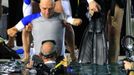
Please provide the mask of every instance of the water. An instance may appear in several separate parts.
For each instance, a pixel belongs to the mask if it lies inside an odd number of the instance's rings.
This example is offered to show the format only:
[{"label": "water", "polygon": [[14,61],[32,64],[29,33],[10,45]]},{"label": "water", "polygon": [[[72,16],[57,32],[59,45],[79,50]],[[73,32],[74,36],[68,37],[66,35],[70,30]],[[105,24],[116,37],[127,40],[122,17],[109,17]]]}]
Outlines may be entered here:
[{"label": "water", "polygon": [[93,65],[89,64],[76,64],[78,65],[73,65],[69,66],[73,69],[71,70],[70,71],[70,75],[126,75],[123,71],[122,72],[120,68],[119,65],[115,64],[107,65],[101,65],[91,64]]},{"label": "water", "polygon": [[[104,65],[88,64],[73,63],[71,63],[71,65],[67,67],[67,73],[61,74],[64,75],[127,75],[120,69],[120,65],[116,64]],[[9,75],[36,75],[37,71],[36,73],[36,70],[32,69],[30,70],[25,70],[21,73],[17,73],[11,74]],[[9,69],[13,70],[7,65],[3,64],[2,63],[4,62],[0,62],[0,68],[1,66],[0,70],[4,71],[2,70],[5,69],[3,74],[6,74],[6,70],[8,75],[10,74],[8,74],[9,72],[8,68]],[[13,63],[11,64],[15,64],[17,63]],[[0,75],[2,75],[2,73],[0,73]],[[5,67],[2,67],[3,66]],[[23,73],[25,74],[22,74]]]}]

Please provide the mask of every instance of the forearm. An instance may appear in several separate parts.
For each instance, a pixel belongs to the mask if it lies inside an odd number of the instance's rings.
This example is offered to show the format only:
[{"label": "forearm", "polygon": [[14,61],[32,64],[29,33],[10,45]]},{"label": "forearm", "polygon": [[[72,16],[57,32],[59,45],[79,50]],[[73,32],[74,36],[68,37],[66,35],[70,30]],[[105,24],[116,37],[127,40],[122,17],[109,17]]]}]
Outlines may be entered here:
[{"label": "forearm", "polygon": [[76,58],[74,50],[75,50],[75,37],[73,29],[71,26],[71,25],[68,24],[66,27],[66,32],[65,37],[67,48],[67,49],[70,53],[70,56],[73,62],[77,60],[77,58]]},{"label": "forearm", "polygon": [[65,38],[68,50],[70,53],[74,53],[75,45],[75,37],[73,29],[71,26],[72,25],[67,25],[66,29]]},{"label": "forearm", "polygon": [[30,32],[28,30],[27,32],[25,28],[22,33],[22,40],[24,52],[26,55],[26,53],[30,53]]}]

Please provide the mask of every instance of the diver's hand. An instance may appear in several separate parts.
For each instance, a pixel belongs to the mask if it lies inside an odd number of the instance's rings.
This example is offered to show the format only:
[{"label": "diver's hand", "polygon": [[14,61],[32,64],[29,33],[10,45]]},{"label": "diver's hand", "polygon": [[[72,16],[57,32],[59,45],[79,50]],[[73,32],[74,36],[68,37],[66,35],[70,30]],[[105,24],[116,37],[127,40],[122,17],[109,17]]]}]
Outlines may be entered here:
[{"label": "diver's hand", "polygon": [[17,28],[13,27],[7,30],[7,32],[8,36],[13,37],[15,37],[17,32],[18,32]]},{"label": "diver's hand", "polygon": [[134,62],[124,61],[124,66],[125,70],[130,70],[134,69]]},{"label": "diver's hand", "polygon": [[72,25],[75,26],[79,26],[82,22],[83,21],[79,18],[73,18],[73,22]]},{"label": "diver's hand", "polygon": [[32,31],[32,24],[30,22],[27,26],[26,24],[25,30],[26,28],[26,31]]},{"label": "diver's hand", "polygon": [[88,6],[89,12],[89,14],[93,15],[95,11],[96,12],[99,12],[101,10],[101,6],[95,1],[94,0],[90,2],[89,3],[89,8]]}]

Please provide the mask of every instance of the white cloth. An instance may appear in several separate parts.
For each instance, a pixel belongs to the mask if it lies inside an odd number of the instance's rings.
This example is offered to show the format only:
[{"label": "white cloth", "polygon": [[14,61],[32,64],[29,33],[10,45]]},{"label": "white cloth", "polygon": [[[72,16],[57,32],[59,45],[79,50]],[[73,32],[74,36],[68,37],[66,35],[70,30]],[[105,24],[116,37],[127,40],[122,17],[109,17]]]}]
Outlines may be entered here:
[{"label": "white cloth", "polygon": [[31,3],[29,4],[25,4],[27,3],[23,2],[23,16],[25,17],[32,14],[32,4]]},{"label": "white cloth", "polygon": [[87,0],[88,4],[89,3],[93,1],[95,0]]},{"label": "white cloth", "polygon": [[66,21],[71,24],[73,24],[74,18],[73,20],[72,15],[71,8],[69,0],[61,0],[61,2],[64,12],[66,16]]}]

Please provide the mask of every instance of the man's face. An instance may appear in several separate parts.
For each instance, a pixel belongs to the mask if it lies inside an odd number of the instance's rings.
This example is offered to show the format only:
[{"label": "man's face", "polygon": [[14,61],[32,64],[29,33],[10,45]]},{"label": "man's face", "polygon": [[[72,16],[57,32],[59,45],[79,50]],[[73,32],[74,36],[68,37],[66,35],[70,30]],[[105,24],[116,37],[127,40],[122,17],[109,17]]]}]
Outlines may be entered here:
[{"label": "man's face", "polygon": [[50,42],[47,42],[42,45],[42,49],[41,49],[43,53],[44,55],[44,53],[47,54],[51,53],[54,48],[54,44]]},{"label": "man's face", "polygon": [[41,12],[44,17],[47,18],[51,17],[53,15],[54,11],[54,2],[53,4],[52,0],[41,0],[40,5]]}]

